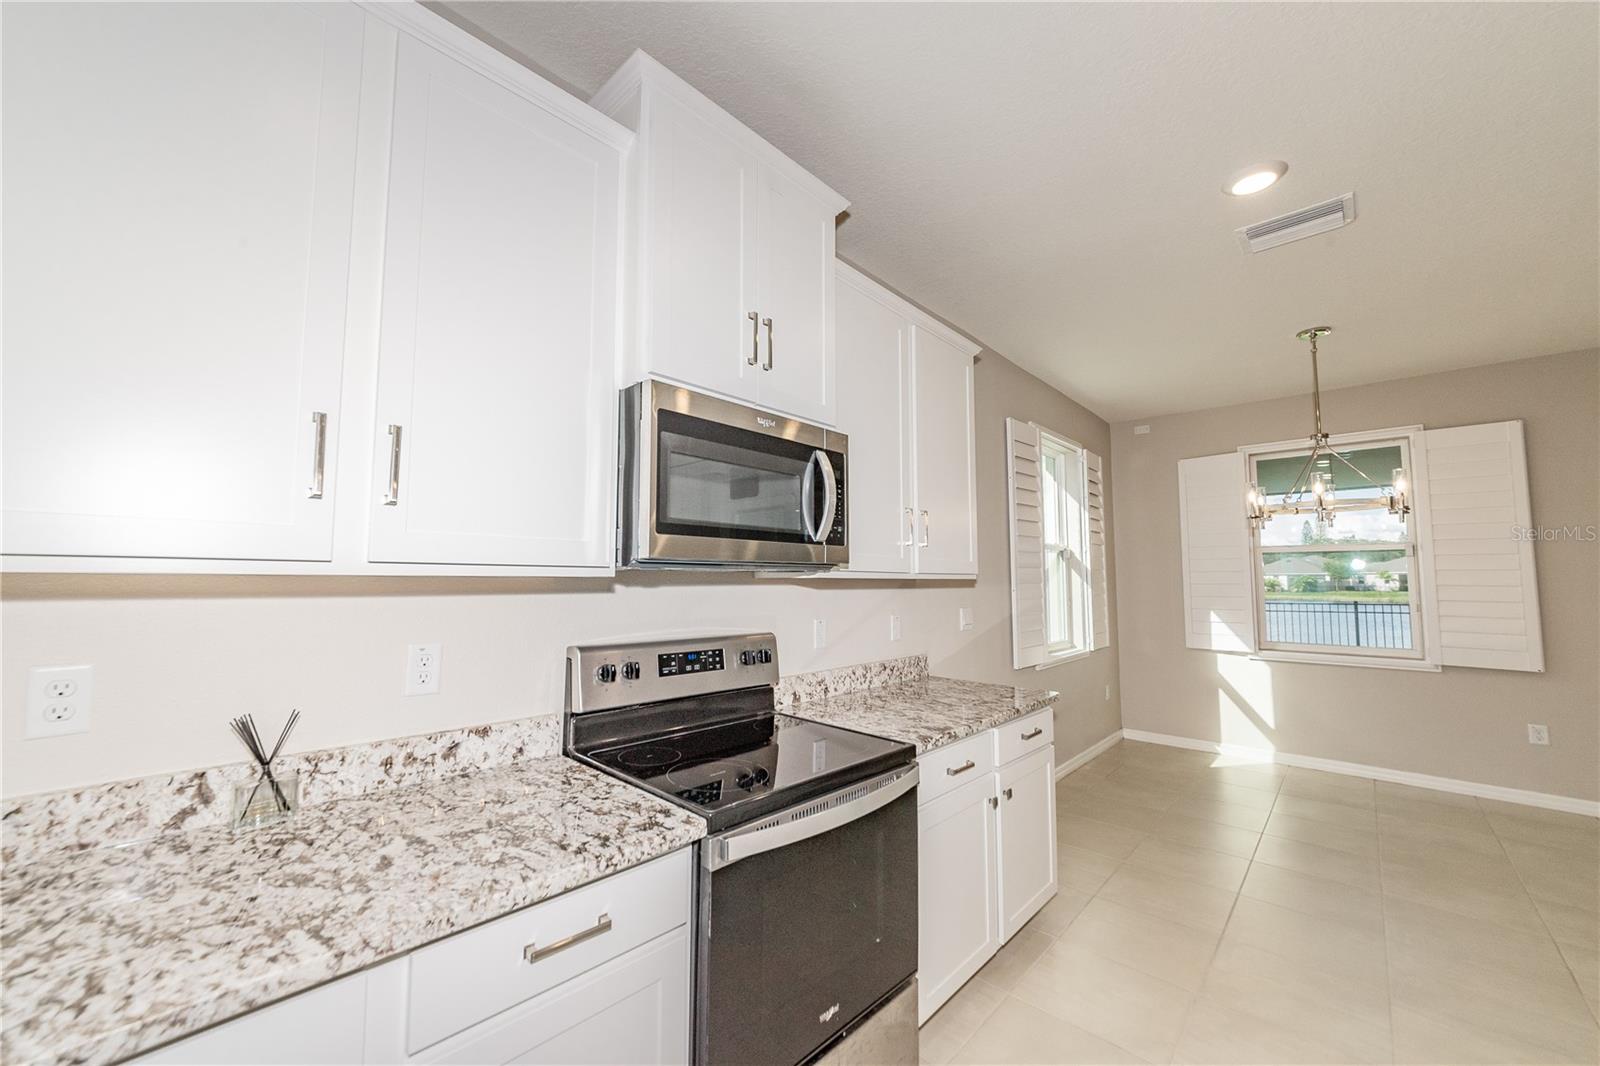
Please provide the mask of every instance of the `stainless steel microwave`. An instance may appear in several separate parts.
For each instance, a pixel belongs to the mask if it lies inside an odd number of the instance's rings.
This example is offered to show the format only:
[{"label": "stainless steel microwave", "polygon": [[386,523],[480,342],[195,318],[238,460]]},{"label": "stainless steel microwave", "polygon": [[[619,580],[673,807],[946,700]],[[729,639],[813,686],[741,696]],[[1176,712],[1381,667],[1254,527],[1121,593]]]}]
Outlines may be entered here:
[{"label": "stainless steel microwave", "polygon": [[847,514],[847,436],[835,431],[649,379],[623,390],[621,402],[618,564],[623,567],[826,570],[848,561]]}]

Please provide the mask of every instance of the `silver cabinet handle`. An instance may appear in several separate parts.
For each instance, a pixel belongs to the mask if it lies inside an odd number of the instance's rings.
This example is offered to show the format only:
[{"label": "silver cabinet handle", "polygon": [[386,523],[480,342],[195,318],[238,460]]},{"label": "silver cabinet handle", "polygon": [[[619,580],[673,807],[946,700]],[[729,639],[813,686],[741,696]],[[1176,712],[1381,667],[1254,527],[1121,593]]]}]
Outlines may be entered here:
[{"label": "silver cabinet handle", "polygon": [[308,489],[308,499],[323,499],[324,491],[326,451],[327,413],[314,410],[311,414],[311,421],[314,426],[313,465],[311,480]]},{"label": "silver cabinet handle", "polygon": [[389,474],[387,491],[383,502],[385,506],[394,506],[398,504],[399,498],[400,465],[402,442],[402,426],[393,424],[387,426],[390,439]]},{"label": "silver cabinet handle", "polygon": [[536,943],[528,943],[523,950],[523,957],[526,962],[532,963],[612,930],[612,922],[608,914],[601,913],[594,926],[541,946]]},{"label": "silver cabinet handle", "polygon": [[904,511],[906,522],[907,536],[907,540],[899,544],[900,547],[910,547],[915,545],[915,520],[913,508],[905,508]]},{"label": "silver cabinet handle", "polygon": [[1003,790],[1003,794],[1006,800],[1009,801],[1013,799],[1013,788],[1007,788]]},{"label": "silver cabinet handle", "polygon": [[931,531],[931,526],[929,518],[929,512],[926,510],[921,510],[921,515],[923,527],[923,534],[918,546],[925,548],[929,546]]},{"label": "silver cabinet handle", "polygon": [[749,366],[757,366],[759,359],[759,316],[757,311],[751,311],[746,314],[752,325],[752,350],[747,362]]},{"label": "silver cabinet handle", "polygon": [[988,802],[991,807],[997,809],[999,805],[999,801],[998,797],[988,797]]},{"label": "silver cabinet handle", "polygon": [[971,760],[967,760],[965,763],[957,767],[947,767],[945,772],[949,776],[955,776],[971,770],[975,768],[975,763]]},{"label": "silver cabinet handle", "polygon": [[1025,741],[1034,739],[1042,735],[1043,731],[1041,727],[1037,727],[1032,730],[1022,734],[1021,739]]},{"label": "silver cabinet handle", "polygon": [[773,368],[774,355],[773,344],[773,321],[769,316],[761,320],[767,331],[767,352],[764,369],[770,372]]}]

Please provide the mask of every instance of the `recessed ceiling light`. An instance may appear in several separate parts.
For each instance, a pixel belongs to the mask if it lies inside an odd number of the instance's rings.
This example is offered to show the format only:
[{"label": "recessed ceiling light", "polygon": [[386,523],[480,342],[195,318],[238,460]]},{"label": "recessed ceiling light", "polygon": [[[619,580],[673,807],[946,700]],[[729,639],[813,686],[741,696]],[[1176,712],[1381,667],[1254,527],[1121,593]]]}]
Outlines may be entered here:
[{"label": "recessed ceiling light", "polygon": [[1223,186],[1223,192],[1235,196],[1247,196],[1261,191],[1276,183],[1287,171],[1287,164],[1281,161],[1271,161],[1246,168],[1234,174]]}]

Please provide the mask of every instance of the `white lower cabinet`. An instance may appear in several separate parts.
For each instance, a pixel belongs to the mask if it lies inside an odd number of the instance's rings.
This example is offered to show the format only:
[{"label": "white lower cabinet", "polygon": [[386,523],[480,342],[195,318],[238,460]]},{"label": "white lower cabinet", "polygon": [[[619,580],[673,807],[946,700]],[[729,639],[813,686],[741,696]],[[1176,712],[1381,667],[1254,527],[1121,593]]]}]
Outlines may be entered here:
[{"label": "white lower cabinet", "polygon": [[141,1057],[139,1063],[254,1063],[687,1064],[691,1052],[693,847],[683,849],[417,950],[411,954],[292,997]]},{"label": "white lower cabinet", "polygon": [[[919,757],[923,783],[919,788],[919,1024],[925,1022],[1057,893],[1053,743],[1047,710]],[[997,753],[1010,761],[995,762]]]}]

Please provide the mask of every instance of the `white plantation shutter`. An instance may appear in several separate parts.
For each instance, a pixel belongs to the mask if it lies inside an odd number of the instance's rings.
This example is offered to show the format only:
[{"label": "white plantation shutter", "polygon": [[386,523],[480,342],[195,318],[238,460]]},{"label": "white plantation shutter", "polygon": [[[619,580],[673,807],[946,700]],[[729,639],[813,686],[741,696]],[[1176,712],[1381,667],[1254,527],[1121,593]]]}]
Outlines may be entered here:
[{"label": "white plantation shutter", "polygon": [[1110,640],[1103,488],[1103,460],[1096,453],[1085,451],[1084,456],[1086,482],[1088,537],[1087,554],[1089,572],[1091,649],[1099,649],[1109,646]]},{"label": "white plantation shutter", "polygon": [[1541,672],[1544,668],[1532,539],[1517,532],[1532,526],[1522,421],[1511,421],[1426,431],[1423,435],[1426,458],[1427,520],[1432,533],[1424,547],[1426,572],[1432,576],[1422,591],[1437,622],[1436,660],[1443,665]]},{"label": "white plantation shutter", "polygon": [[1041,664],[1046,656],[1043,541],[1039,429],[1030,423],[1008,418],[1006,422],[1012,613],[1012,636],[1014,667],[1019,669]]},{"label": "white plantation shutter", "polygon": [[1180,460],[1179,465],[1179,497],[1186,643],[1188,647],[1227,652],[1250,652],[1256,649],[1255,617],[1252,593],[1254,571],[1245,502],[1246,481],[1245,458],[1240,452]]}]

